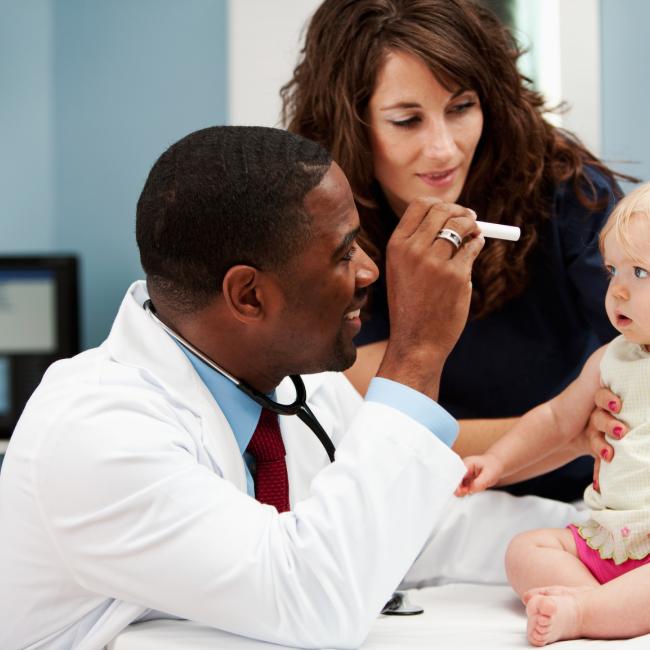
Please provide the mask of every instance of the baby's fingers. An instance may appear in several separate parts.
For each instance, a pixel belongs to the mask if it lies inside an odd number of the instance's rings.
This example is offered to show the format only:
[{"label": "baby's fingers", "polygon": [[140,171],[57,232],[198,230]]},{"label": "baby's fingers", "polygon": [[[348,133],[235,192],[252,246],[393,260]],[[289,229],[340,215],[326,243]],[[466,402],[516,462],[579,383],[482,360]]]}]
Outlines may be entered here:
[{"label": "baby's fingers", "polygon": [[470,489],[474,479],[473,468],[468,468],[468,469],[455,491],[454,494],[459,497],[465,496],[470,493]]}]

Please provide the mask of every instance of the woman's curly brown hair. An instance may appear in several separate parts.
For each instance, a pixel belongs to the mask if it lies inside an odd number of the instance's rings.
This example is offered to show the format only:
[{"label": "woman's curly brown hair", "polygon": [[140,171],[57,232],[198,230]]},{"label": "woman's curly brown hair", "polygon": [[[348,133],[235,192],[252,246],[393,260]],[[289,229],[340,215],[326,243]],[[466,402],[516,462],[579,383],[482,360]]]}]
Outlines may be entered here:
[{"label": "woman's curly brown hair", "polygon": [[311,19],[299,62],[290,81],[281,89],[284,123],[289,130],[314,140],[326,147],[348,176],[359,210],[364,232],[361,242],[382,266],[389,232],[380,216],[366,114],[378,74],[388,51],[397,50],[418,56],[442,84],[473,90],[478,93],[485,123],[459,203],[475,210],[482,220],[519,226],[523,234],[518,244],[489,239],[474,266],[472,315],[481,318],[523,292],[528,280],[527,260],[537,243],[538,225],[551,217],[553,189],[561,182],[570,182],[580,202],[590,210],[601,206],[593,184],[583,168],[588,164],[613,182],[615,175],[576,139],[543,120],[544,102],[542,96],[531,88],[530,81],[519,73],[515,64],[522,51],[510,33],[489,10],[467,0],[325,0]]}]

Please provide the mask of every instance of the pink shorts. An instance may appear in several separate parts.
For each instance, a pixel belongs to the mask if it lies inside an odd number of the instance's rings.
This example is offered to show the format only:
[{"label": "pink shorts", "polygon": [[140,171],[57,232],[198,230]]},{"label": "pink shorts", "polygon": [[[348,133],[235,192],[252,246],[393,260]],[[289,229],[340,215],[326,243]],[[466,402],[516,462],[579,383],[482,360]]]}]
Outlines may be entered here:
[{"label": "pink shorts", "polygon": [[592,549],[580,535],[578,529],[575,525],[570,525],[566,527],[571,531],[576,544],[578,557],[598,581],[601,584],[608,582],[634,569],[650,563],[650,554],[641,560],[630,559],[618,565],[614,563],[613,559],[604,559],[600,557],[599,551]]}]

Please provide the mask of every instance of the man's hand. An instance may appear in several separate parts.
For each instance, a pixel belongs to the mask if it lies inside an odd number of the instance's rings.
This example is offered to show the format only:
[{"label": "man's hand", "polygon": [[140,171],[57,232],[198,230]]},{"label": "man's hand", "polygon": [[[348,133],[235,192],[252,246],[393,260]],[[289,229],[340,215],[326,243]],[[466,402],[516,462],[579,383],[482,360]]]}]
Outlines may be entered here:
[{"label": "man's hand", "polygon": [[467,469],[466,473],[455,492],[455,496],[464,496],[482,491],[496,484],[501,477],[503,472],[503,463],[495,456],[491,454],[484,454],[477,456],[470,456],[463,459]]},{"label": "man's hand", "polygon": [[[386,352],[378,374],[408,385],[436,399],[442,365],[458,339],[467,319],[471,295],[471,272],[473,263],[485,243],[477,226],[475,213],[458,205],[443,203],[434,199],[418,199],[408,207],[388,243],[386,261],[387,288],[391,333]],[[458,251],[452,242],[436,237],[442,228],[452,229],[461,237],[462,243]]]},{"label": "man's hand", "polygon": [[610,462],[614,456],[614,448],[606,441],[606,436],[615,439],[620,439],[626,435],[628,431],[627,425],[616,419],[616,415],[621,409],[621,402],[619,397],[606,388],[600,388],[594,396],[595,407],[582,434],[585,446],[585,452],[593,455],[595,459],[593,479],[595,489],[599,491],[599,484],[598,480],[601,461]]}]

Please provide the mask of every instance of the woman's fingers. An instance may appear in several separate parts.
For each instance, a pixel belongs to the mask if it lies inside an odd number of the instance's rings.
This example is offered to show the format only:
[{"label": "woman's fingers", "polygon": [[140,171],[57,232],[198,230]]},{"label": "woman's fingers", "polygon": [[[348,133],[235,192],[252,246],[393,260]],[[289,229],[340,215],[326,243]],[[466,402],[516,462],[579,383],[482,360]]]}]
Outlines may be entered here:
[{"label": "woman's fingers", "polygon": [[610,462],[614,455],[614,450],[605,437],[608,430],[612,425],[610,421],[613,417],[601,409],[597,409],[592,412],[585,432],[587,439],[590,452],[594,457]]},{"label": "woman's fingers", "polygon": [[606,410],[601,407],[596,407],[589,418],[589,427],[593,432],[608,436],[614,440],[619,440],[624,437],[627,432],[627,427],[615,416],[611,412]]},{"label": "woman's fingers", "polygon": [[596,457],[594,462],[593,477],[593,487],[596,491],[600,492],[599,478],[600,468],[601,461],[599,457]]},{"label": "woman's fingers", "polygon": [[596,392],[594,399],[596,406],[605,411],[607,411],[613,414],[619,413],[621,408],[621,402],[618,396],[608,389],[603,387]]},{"label": "woman's fingers", "polygon": [[446,258],[453,256],[457,249],[451,241],[437,237],[441,230],[446,229],[450,230],[457,234],[461,242],[468,238],[474,237],[480,234],[476,221],[476,215],[474,211],[455,204],[446,203],[433,198],[417,198],[408,207],[401,218],[393,234],[393,239],[412,239],[412,245],[418,243],[424,247],[431,248],[435,253],[443,252]]},{"label": "woman's fingers", "polygon": [[628,431],[627,426],[617,418],[622,406],[620,398],[607,388],[599,388],[594,397],[595,408],[590,417],[585,430],[590,451],[595,458],[593,476],[593,486],[596,491],[600,491],[599,478],[600,469],[602,461],[610,463],[615,454],[615,450],[610,442],[624,437]]},{"label": "woman's fingers", "polygon": [[445,358],[458,339],[467,319],[471,297],[471,267],[484,242],[477,225],[475,212],[463,207],[430,199],[417,199],[409,205],[387,245],[386,262],[386,279],[391,328],[389,350],[401,354],[422,351],[425,355]]},{"label": "woman's fingers", "polygon": [[592,428],[616,440],[620,439],[626,435],[628,428],[618,417],[620,410],[620,399],[607,389],[603,388],[596,392],[595,399],[596,409],[594,410],[590,419]]},{"label": "woman's fingers", "polygon": [[[598,463],[602,460],[610,463],[614,455],[615,451],[611,443],[612,440],[618,440],[624,437],[628,431],[627,426],[616,417],[621,408],[621,402],[619,397],[606,388],[600,388],[594,396],[595,408],[590,417],[585,431],[588,441],[590,452],[597,459]],[[594,476],[598,477],[596,470]]]},{"label": "woman's fingers", "polygon": [[481,251],[485,243],[485,240],[483,236],[479,234],[466,241],[454,257],[454,264],[465,268],[469,276],[471,277],[471,269],[476,258]]}]

